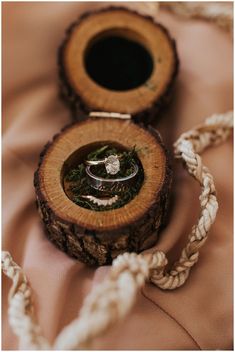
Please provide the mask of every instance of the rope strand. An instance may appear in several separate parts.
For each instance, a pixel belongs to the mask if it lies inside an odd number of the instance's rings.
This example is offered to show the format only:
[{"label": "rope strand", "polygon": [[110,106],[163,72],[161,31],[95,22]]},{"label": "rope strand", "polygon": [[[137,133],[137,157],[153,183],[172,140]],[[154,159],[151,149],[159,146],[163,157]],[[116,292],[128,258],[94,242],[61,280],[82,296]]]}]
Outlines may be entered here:
[{"label": "rope strand", "polygon": [[232,3],[220,2],[212,2],[208,4],[204,2],[189,2],[184,1],[178,2],[165,2],[161,3],[161,7],[162,7],[180,16],[187,18],[199,18],[216,23],[220,27],[232,33],[233,21],[233,8]]},{"label": "rope strand", "polygon": [[41,331],[39,325],[35,321],[33,315],[33,305],[31,295],[31,290],[27,279],[21,268],[14,262],[9,252],[2,251],[2,269],[3,273],[13,281],[13,283],[8,296],[9,306],[8,311],[8,315],[9,323],[13,331],[20,339],[20,345],[21,349],[38,350],[45,350],[49,349],[49,345],[45,338],[42,336]]}]

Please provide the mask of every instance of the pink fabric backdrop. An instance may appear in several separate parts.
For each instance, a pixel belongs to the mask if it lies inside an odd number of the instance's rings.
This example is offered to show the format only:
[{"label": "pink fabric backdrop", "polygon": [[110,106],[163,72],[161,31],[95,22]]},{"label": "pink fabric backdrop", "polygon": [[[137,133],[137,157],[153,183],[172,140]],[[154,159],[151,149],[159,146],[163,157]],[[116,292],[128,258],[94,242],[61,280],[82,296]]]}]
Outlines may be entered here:
[{"label": "pink fabric backdrop", "polygon": [[[93,286],[105,277],[108,267],[90,268],[68,257],[53,246],[45,237],[35,205],[33,174],[37,166],[39,153],[45,143],[70,120],[70,113],[58,97],[56,51],[66,27],[83,11],[105,5],[101,3],[55,2],[3,3],[3,227],[4,231],[3,249],[10,251],[15,261],[24,268],[33,290],[37,316],[45,336],[52,342],[59,331],[77,315],[84,299]],[[184,286],[173,292],[162,291],[150,284],[146,285],[138,297],[135,307],[127,318],[95,341],[94,349],[153,349],[157,350],[172,349],[232,349],[232,198],[233,186],[232,163],[232,138],[224,144],[205,153],[204,161],[214,175],[220,208],[216,222],[210,233],[210,237],[201,252],[200,259]],[[172,103],[165,112],[160,124],[156,123],[168,147],[184,131],[189,129],[209,115],[232,109],[233,82],[232,77],[233,62],[231,37],[216,26],[199,20],[184,20],[161,10],[155,17],[165,25],[176,39],[181,65]],[[177,162],[174,166],[173,202],[170,223],[161,235],[157,248],[167,251],[169,258],[175,259],[199,213],[198,198],[200,189]],[[3,349],[18,349],[17,339],[10,330],[7,319],[7,296],[11,282],[3,276]],[[142,3],[132,3],[131,6],[149,12],[149,8]]]}]

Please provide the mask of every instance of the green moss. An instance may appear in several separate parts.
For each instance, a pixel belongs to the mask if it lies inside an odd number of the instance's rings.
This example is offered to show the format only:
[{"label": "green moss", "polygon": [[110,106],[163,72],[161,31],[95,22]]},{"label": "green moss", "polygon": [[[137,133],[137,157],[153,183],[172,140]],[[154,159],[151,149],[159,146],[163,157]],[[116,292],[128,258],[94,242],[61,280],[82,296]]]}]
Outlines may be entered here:
[{"label": "green moss", "polygon": [[134,183],[129,189],[122,193],[118,194],[119,198],[118,201],[110,206],[99,206],[88,200],[83,198],[84,195],[92,195],[98,198],[111,197],[116,194],[106,194],[92,188],[87,181],[87,177],[85,169],[85,163],[80,163],[77,167],[70,170],[65,174],[64,181],[67,185],[67,190],[69,190],[69,197],[74,203],[82,207],[96,211],[105,211],[119,208],[131,201],[138,193],[142,185],[144,177],[144,174],[142,166],[137,156],[135,147],[129,151],[122,151],[108,145],[106,145],[93,151],[87,155],[86,160],[97,160],[102,159],[110,155],[116,154],[119,156],[120,164],[120,171],[115,175],[107,174],[104,165],[93,166],[93,169],[96,175],[105,178],[110,178],[125,177],[129,175],[133,172],[133,162],[138,164],[139,170]]}]

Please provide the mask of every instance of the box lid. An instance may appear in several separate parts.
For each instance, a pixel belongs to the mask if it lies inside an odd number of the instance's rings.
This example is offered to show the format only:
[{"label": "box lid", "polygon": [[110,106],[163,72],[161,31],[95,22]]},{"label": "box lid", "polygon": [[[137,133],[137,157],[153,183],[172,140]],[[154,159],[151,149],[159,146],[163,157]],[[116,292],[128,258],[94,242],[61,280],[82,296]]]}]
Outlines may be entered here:
[{"label": "box lid", "polygon": [[79,120],[82,112],[99,111],[123,113],[130,114],[134,121],[147,123],[154,119],[161,108],[169,101],[172,85],[178,71],[178,59],[175,42],[170,36],[168,32],[162,25],[157,23],[151,18],[125,8],[109,7],[96,11],[92,11],[82,15],[78,20],[69,27],[64,40],[59,50],[59,71],[62,95],[71,108],[74,120]]}]

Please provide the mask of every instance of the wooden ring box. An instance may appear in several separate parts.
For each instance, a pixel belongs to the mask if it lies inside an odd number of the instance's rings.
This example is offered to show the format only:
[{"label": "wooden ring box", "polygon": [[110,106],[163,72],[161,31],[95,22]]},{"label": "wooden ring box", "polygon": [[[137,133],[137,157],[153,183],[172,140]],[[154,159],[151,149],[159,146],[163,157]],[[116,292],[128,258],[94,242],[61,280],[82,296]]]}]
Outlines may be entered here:
[{"label": "wooden ring box", "polygon": [[[131,114],[131,120],[100,117],[84,119],[73,123],[65,128],[46,145],[40,156],[39,166],[35,174],[34,183],[36,192],[38,208],[45,226],[47,236],[54,244],[69,255],[89,265],[102,265],[111,263],[116,256],[126,251],[140,252],[154,245],[158,238],[158,234],[166,219],[171,175],[167,154],[158,132],[146,124],[162,105],[165,100],[177,71],[178,63],[175,46],[167,31],[151,19],[123,8],[109,8],[84,15],[70,28],[60,50],[60,73],[64,97],[72,109],[74,120],[80,120],[81,109],[87,118],[87,111],[112,111]],[[139,192],[130,202],[117,209],[102,211],[95,211],[79,206],[69,199],[64,190],[63,181],[65,170],[74,165],[96,147],[105,143],[121,145],[123,149],[130,150],[135,144],[138,157],[144,171],[144,180]],[[99,39],[118,36],[127,40],[136,42],[150,52],[154,62],[152,72],[147,81],[135,88],[121,90],[109,89],[96,82],[86,71],[85,58],[92,45]],[[140,125],[139,121],[146,122]]]}]

